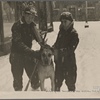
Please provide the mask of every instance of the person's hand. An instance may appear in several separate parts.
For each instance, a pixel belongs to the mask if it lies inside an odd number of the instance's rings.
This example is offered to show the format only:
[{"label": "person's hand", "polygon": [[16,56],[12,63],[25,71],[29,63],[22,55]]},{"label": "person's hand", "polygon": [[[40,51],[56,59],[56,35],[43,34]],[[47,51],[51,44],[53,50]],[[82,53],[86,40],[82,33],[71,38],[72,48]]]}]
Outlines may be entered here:
[{"label": "person's hand", "polygon": [[31,56],[36,59],[39,60],[41,56],[40,51],[34,51],[33,49],[32,54]]}]

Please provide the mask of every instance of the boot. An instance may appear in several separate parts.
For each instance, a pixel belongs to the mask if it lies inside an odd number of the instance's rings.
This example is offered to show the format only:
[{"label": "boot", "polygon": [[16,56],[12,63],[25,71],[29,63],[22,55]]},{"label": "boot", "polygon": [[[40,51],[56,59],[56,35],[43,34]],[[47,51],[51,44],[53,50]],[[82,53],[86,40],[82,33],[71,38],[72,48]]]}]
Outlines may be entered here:
[{"label": "boot", "polygon": [[14,90],[17,91],[22,91],[22,88],[19,88],[15,87]]},{"label": "boot", "polygon": [[68,91],[69,91],[75,92],[75,86],[71,86],[73,87],[68,87]]}]

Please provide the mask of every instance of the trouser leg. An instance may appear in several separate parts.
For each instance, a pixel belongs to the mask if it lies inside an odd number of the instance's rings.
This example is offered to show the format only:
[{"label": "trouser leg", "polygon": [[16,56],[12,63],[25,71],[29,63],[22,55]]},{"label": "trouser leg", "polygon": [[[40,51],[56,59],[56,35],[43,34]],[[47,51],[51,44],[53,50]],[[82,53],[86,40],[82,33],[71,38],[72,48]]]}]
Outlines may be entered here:
[{"label": "trouser leg", "polygon": [[60,91],[60,89],[62,85],[63,79],[64,81],[63,68],[62,58],[60,54],[59,52],[58,57],[55,63],[55,89],[56,91]]},{"label": "trouser leg", "polygon": [[[76,71],[72,69],[72,70],[70,70],[68,72],[65,80],[66,80],[65,83],[66,83],[66,85],[68,86],[68,89],[69,91],[75,91],[75,83],[76,83]],[[72,70],[73,70],[73,71]]]},{"label": "trouser leg", "polygon": [[[35,88],[35,87],[38,88],[40,86],[36,86],[40,83],[39,82],[37,70],[37,67],[35,62],[28,59],[24,62],[26,63],[24,67],[25,67],[25,70],[29,78],[31,78],[31,86]],[[32,76],[32,74],[33,74],[33,75]]]},{"label": "trouser leg", "polygon": [[13,77],[13,86],[15,91],[21,91],[23,87],[23,81],[22,83],[23,77],[22,79],[23,71],[23,65],[21,57],[22,58],[20,55],[16,54],[11,54],[10,56],[11,70]]},{"label": "trouser leg", "polygon": [[66,74],[65,78],[65,82],[68,87],[68,90],[71,91],[75,91],[75,86],[77,75],[77,69],[76,62],[74,54],[71,58],[69,57],[70,62],[68,62],[70,63],[66,62],[67,67],[66,65],[67,70],[66,68],[66,73],[65,76]]},{"label": "trouser leg", "polygon": [[[55,68],[55,89],[56,91],[60,91],[60,89],[62,85],[63,79],[64,81],[63,72],[61,68]],[[56,67],[59,67],[59,65],[56,65]]]}]

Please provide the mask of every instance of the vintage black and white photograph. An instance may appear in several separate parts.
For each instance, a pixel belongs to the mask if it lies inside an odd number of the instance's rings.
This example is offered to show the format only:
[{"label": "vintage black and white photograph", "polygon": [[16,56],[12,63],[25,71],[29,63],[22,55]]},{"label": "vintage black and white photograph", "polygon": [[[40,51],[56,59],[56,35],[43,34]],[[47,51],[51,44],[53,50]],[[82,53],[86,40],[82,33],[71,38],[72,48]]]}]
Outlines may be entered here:
[{"label": "vintage black and white photograph", "polygon": [[30,98],[34,99],[37,98],[41,99],[42,98],[95,98],[100,98],[100,0],[56,0],[48,1],[44,0],[44,1],[40,0],[34,1],[35,0],[27,1],[11,1],[0,1],[0,98],[7,98],[5,99],[12,98],[23,98],[25,99]]}]

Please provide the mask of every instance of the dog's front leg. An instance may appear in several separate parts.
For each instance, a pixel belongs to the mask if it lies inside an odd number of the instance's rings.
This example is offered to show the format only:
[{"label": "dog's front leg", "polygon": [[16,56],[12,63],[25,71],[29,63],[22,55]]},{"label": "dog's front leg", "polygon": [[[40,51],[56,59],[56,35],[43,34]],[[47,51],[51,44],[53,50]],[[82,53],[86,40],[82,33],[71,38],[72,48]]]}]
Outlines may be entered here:
[{"label": "dog's front leg", "polygon": [[55,85],[54,74],[51,78],[51,91],[55,91]]},{"label": "dog's front leg", "polygon": [[40,85],[41,91],[45,91],[44,84],[44,79],[42,80],[40,80]]}]

